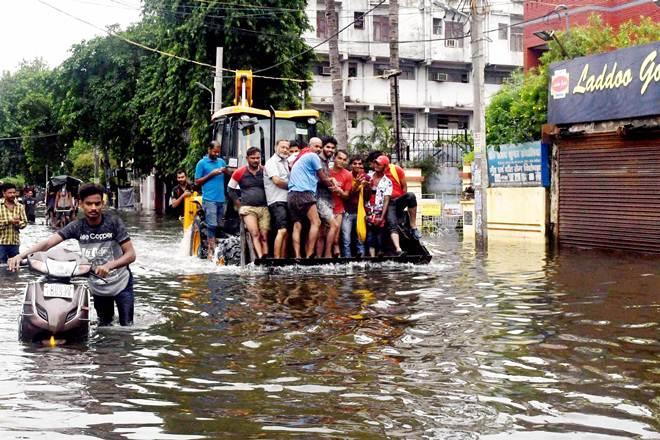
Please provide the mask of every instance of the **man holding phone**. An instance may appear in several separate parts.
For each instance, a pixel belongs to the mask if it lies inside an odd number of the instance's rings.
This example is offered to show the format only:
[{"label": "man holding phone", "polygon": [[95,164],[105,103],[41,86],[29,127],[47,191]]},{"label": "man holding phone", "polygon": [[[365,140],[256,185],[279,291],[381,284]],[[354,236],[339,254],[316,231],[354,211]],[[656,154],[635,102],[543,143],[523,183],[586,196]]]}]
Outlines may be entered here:
[{"label": "man holding phone", "polygon": [[17,193],[16,186],[11,183],[3,184],[2,191],[3,198],[0,202],[0,263],[7,263],[8,259],[19,254],[20,237],[19,230],[27,227],[27,216],[23,205],[16,201]]},{"label": "man holding phone", "polygon": [[203,207],[207,226],[207,233],[208,249],[207,258],[212,260],[214,255],[216,243],[216,230],[222,219],[224,214],[225,200],[225,192],[224,175],[229,173],[226,163],[220,156],[221,146],[218,141],[211,141],[208,146],[208,153],[197,163],[195,173],[195,184],[202,187],[202,192]]}]

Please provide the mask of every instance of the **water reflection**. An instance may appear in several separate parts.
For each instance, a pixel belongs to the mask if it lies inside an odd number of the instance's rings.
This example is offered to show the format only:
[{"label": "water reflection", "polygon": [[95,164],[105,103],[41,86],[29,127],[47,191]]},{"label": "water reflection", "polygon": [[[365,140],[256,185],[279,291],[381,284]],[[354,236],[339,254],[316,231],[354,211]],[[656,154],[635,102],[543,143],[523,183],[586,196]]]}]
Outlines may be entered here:
[{"label": "water reflection", "polygon": [[[177,223],[146,216],[127,218],[139,256],[135,265],[138,326],[130,331],[115,329],[97,332],[86,345],[49,349],[18,344],[16,337],[20,290],[31,275],[0,273],[0,434],[4,438],[68,437],[85,438],[437,438],[441,439],[512,438],[660,438],[658,321],[660,281],[658,260],[581,252],[548,253],[544,247],[528,243],[492,243],[487,256],[480,256],[449,233],[429,245],[435,256],[431,266],[363,265],[265,270],[220,267],[176,254]],[[25,233],[26,244],[48,234],[43,227],[33,226]]]}]

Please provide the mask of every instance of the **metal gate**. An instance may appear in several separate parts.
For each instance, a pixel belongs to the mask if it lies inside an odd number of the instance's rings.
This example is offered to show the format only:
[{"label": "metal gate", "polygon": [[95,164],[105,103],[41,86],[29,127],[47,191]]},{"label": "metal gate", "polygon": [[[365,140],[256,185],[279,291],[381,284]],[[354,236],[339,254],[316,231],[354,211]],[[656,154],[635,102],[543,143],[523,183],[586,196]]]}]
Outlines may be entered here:
[{"label": "metal gate", "polygon": [[627,250],[651,253],[660,253],[660,137],[657,131],[626,139],[615,133],[590,134],[571,139],[560,139],[559,144],[558,168],[559,172],[559,241],[561,245]]}]

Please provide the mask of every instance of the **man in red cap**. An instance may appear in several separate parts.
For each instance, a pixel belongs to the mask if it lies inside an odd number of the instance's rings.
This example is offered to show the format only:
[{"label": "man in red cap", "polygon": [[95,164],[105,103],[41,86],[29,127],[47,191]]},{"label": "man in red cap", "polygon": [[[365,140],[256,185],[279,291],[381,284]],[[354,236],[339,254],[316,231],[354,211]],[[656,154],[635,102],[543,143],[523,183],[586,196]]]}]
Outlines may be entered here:
[{"label": "man in red cap", "polygon": [[400,218],[402,218],[407,207],[412,236],[419,241],[421,234],[417,228],[416,221],[417,202],[416,197],[413,193],[407,191],[407,183],[404,170],[397,165],[391,164],[387,156],[381,155],[375,160],[385,167],[385,175],[392,181],[393,187],[392,194],[387,213],[387,225],[393,244],[396,249],[400,249],[400,244],[399,235],[397,227]]}]

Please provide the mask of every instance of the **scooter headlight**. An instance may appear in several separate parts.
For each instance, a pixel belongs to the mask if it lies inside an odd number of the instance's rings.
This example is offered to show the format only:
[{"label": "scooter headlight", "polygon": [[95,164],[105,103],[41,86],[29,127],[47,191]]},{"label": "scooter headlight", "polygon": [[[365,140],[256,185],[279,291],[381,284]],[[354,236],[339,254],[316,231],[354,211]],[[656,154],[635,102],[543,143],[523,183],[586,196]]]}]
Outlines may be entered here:
[{"label": "scooter headlight", "polygon": [[77,261],[60,261],[48,258],[46,263],[49,275],[56,277],[61,277],[65,278],[73,276],[73,274],[76,269],[77,265]]}]

